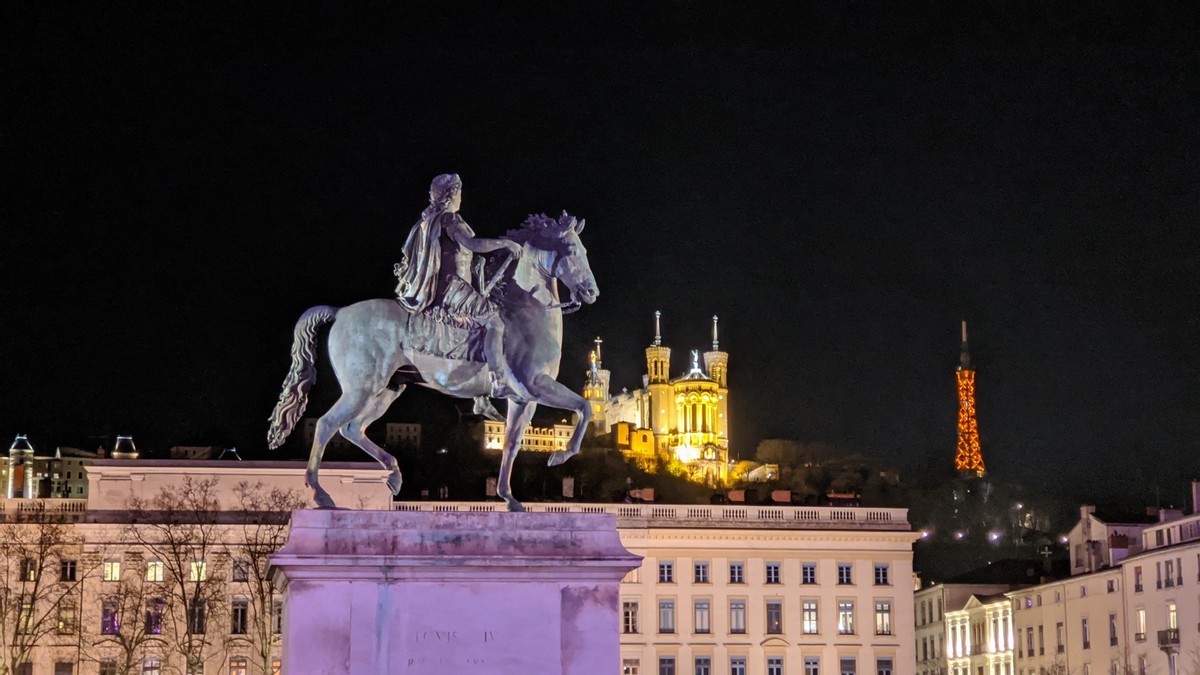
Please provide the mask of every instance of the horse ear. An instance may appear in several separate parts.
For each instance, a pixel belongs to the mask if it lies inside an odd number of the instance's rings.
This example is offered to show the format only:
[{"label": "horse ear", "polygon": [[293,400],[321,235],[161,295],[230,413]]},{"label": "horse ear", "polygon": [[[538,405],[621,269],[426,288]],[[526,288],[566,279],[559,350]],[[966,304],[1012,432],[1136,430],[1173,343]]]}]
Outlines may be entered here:
[{"label": "horse ear", "polygon": [[558,234],[559,238],[563,238],[574,231],[578,232],[578,227],[576,218],[572,216],[567,216],[564,211],[564,217],[569,218],[561,227]]},{"label": "horse ear", "polygon": [[581,234],[585,228],[586,219],[580,219],[577,223],[575,230],[576,234]]}]

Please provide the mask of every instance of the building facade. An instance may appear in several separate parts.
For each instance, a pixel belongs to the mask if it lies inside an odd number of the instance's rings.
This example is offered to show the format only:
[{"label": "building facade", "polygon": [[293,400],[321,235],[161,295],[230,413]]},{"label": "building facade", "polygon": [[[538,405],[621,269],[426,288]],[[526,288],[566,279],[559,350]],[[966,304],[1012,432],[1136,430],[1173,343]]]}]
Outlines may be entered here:
[{"label": "building facade", "polygon": [[[907,674],[913,672],[912,544],[919,535],[911,531],[905,509],[601,504],[526,504],[528,510],[615,514],[622,543],[644,561],[621,585],[621,667],[626,675],[686,674],[733,675]],[[88,500],[13,499],[0,501],[0,516],[9,524],[35,513],[56,513],[70,530],[72,539],[33,575],[68,580],[69,603],[49,607],[50,595],[30,603],[55,622],[17,670],[24,675],[110,675],[124,659],[112,636],[128,637],[135,645],[136,672],[147,675],[189,671],[179,654],[157,639],[143,640],[148,626],[169,634],[166,620],[174,612],[183,623],[199,621],[208,648],[190,670],[199,675],[257,675],[275,672],[281,651],[277,637],[267,643],[267,660],[255,659],[253,585],[247,578],[247,553],[261,530],[246,526],[246,499],[239,484],[259,484],[259,493],[275,489],[303,494],[303,464],[297,462],[94,461],[87,469],[90,486]],[[131,508],[138,500],[151,510],[163,494],[187,494],[186,482],[203,478],[214,480],[215,529],[207,543],[192,541],[177,575],[214,582],[200,610],[175,608],[158,589],[171,579],[171,566],[152,545],[153,536],[131,536],[143,529],[153,532],[154,515]],[[323,483],[340,505],[412,511],[502,510],[500,502],[393,502],[383,482],[385,472],[374,464],[324,464]],[[30,572],[20,555],[5,558],[9,591],[21,597]],[[143,591],[132,603],[114,604],[130,585]],[[278,613],[273,597],[264,607]],[[21,617],[1,617],[23,626]],[[174,514],[184,528],[191,521]]]},{"label": "building facade", "polygon": [[[921,675],[949,675],[962,672],[971,665],[971,660],[1004,662],[1012,653],[1007,641],[996,638],[993,634],[998,631],[1007,633],[1011,627],[1011,610],[1005,627],[1000,604],[1009,604],[1003,593],[1014,586],[1007,584],[971,584],[951,583],[934,585],[915,591],[914,598],[916,674]],[[979,631],[993,636],[990,643],[973,637]],[[977,667],[966,672],[977,673]]]}]

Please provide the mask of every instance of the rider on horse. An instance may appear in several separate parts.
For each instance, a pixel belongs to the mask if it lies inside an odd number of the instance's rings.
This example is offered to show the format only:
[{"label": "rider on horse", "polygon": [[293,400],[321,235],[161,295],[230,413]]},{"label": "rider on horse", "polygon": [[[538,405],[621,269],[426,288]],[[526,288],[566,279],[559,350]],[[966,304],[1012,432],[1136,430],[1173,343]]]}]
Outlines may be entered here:
[{"label": "rider on horse", "polygon": [[[530,395],[512,374],[503,351],[504,326],[497,305],[471,284],[471,266],[475,255],[504,250],[514,258],[521,254],[522,246],[506,239],[479,239],[458,213],[461,203],[462,182],[457,174],[442,174],[433,179],[430,189],[430,203],[410,232],[403,249],[403,261],[394,267],[399,281],[395,292],[401,305],[413,313],[428,312],[447,323],[465,327],[480,327],[484,332],[484,355],[489,371],[491,397],[529,400]],[[485,395],[475,399],[475,413],[502,420]]]}]

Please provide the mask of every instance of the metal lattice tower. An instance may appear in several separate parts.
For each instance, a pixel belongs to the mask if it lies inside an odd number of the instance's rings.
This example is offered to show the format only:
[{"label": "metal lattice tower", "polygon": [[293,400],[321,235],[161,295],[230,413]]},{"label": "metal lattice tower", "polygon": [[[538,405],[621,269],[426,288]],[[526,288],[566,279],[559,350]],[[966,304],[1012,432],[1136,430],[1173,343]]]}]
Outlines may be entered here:
[{"label": "metal lattice tower", "polygon": [[981,450],[976,416],[975,393],[975,372],[970,366],[966,322],[963,320],[960,362],[956,374],[959,405],[957,428],[957,452],[955,460],[955,467],[959,472],[973,474],[981,478],[987,473]]}]

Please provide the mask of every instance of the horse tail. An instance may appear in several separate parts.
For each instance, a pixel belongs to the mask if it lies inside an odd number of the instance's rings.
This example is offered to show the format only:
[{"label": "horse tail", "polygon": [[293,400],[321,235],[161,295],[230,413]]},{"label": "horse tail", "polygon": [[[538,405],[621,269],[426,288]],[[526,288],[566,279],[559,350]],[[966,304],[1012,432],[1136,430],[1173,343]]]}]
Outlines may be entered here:
[{"label": "horse tail", "polygon": [[269,449],[276,449],[283,444],[304,412],[307,405],[308,394],[316,378],[316,354],[317,330],[323,325],[335,320],[338,308],[320,305],[309,308],[301,316],[294,327],[294,338],[291,352],[292,364],[283,385],[279,400],[270,418],[271,424],[268,434]]}]

